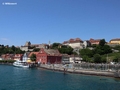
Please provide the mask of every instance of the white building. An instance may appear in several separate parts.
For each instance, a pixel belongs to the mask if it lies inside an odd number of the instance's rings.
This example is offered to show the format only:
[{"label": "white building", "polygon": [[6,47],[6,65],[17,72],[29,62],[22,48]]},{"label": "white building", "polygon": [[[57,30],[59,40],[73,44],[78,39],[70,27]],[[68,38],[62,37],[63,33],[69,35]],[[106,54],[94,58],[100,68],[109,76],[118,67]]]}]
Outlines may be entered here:
[{"label": "white building", "polygon": [[83,47],[83,41],[81,39],[77,38],[75,39],[71,39],[67,41],[65,41],[64,40],[63,45],[67,45],[72,47],[73,49],[76,48],[82,49]]},{"label": "white building", "polygon": [[28,46],[22,46],[19,48],[23,51],[28,51]]},{"label": "white building", "polygon": [[70,63],[81,63],[82,60],[83,59],[78,56],[70,56],[69,61],[70,59]]},{"label": "white building", "polygon": [[0,60],[4,60],[1,58],[0,56]]},{"label": "white building", "polygon": [[83,40],[83,44],[84,48],[89,47],[87,46],[91,46],[91,44],[89,40],[85,40],[84,42]]},{"label": "white building", "polygon": [[28,58],[27,54],[25,52],[22,59],[23,62],[27,62]]}]

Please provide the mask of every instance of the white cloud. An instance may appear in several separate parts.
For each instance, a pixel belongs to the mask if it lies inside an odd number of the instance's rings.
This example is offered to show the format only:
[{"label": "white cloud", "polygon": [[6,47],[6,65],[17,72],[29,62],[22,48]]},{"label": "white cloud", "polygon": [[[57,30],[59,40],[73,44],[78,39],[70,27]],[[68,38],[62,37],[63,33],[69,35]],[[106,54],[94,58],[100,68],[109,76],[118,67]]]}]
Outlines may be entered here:
[{"label": "white cloud", "polygon": [[9,41],[9,39],[7,38],[1,38],[2,41]]},{"label": "white cloud", "polygon": [[6,38],[0,38],[0,44],[6,45],[10,45],[11,43],[10,39]]}]

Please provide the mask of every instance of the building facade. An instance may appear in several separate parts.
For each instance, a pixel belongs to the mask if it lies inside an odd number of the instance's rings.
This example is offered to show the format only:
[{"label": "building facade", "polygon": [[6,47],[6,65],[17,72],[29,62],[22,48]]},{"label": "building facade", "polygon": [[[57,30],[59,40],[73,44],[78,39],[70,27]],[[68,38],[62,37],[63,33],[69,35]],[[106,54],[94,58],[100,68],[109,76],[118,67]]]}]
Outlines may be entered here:
[{"label": "building facade", "polygon": [[82,59],[81,57],[77,56],[71,55],[69,59],[70,61],[70,63],[81,63]]},{"label": "building facade", "polygon": [[33,48],[40,48],[38,49],[43,48],[44,48],[48,49],[50,45],[46,44],[31,44],[30,40],[29,42],[26,42],[25,45],[20,47],[21,50],[24,51],[33,51]]},{"label": "building facade", "polygon": [[96,44],[94,45],[99,45],[100,41],[101,40],[103,39],[92,39],[92,38],[88,41],[92,44],[90,45]]},{"label": "building facade", "polygon": [[67,54],[62,54],[62,63],[65,64],[69,64],[70,62],[69,58],[71,57]]},{"label": "building facade", "polygon": [[36,58],[37,56],[36,61],[41,63],[44,64],[50,64],[48,63],[53,64],[58,63],[56,64],[61,63],[62,56],[61,55],[58,50],[50,49],[41,49],[37,55],[36,54]]},{"label": "building facade", "polygon": [[120,38],[115,38],[117,39],[112,39],[108,42],[111,44],[120,44]]},{"label": "building facade", "polygon": [[14,60],[22,60],[23,54],[15,54],[14,56]]},{"label": "building facade", "polygon": [[14,60],[14,54],[2,54],[1,56],[2,60]]},{"label": "building facade", "polygon": [[82,49],[83,47],[83,41],[79,38],[75,38],[77,39],[71,39],[67,41],[65,41],[64,40],[63,45],[67,45],[72,47],[73,49],[76,48]]}]

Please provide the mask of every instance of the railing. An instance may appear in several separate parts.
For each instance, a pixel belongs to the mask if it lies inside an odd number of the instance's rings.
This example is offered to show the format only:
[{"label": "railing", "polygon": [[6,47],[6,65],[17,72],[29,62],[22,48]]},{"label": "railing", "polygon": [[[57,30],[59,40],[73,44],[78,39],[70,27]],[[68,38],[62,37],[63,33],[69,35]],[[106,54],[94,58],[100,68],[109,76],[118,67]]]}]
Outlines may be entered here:
[{"label": "railing", "polygon": [[65,64],[67,65],[59,64],[42,64],[39,66],[51,69],[64,69],[64,68],[68,69],[81,70],[88,70],[101,71],[107,71],[116,72],[120,71],[120,64],[106,64],[100,63],[102,64],[90,63],[76,63],[72,64]]},{"label": "railing", "polygon": [[[105,75],[106,73],[107,72],[109,73],[105,76],[109,75],[107,76],[110,76],[112,72],[112,77],[113,76],[116,77],[120,77],[120,64],[112,64],[114,65],[110,64],[103,64],[89,63],[77,63],[73,64],[64,64],[66,65],[60,64],[41,64],[40,67],[41,67],[53,70],[57,70],[67,72],[65,71],[74,72],[81,72],[82,70],[82,74],[84,70],[86,72],[87,70],[88,74],[90,72],[94,74],[96,73],[98,76],[97,72],[103,72],[99,75]],[[104,72],[105,74],[103,74]]]},{"label": "railing", "polygon": [[76,63],[78,64],[73,64],[73,67],[76,69],[81,69],[94,70],[107,71],[116,71],[120,70],[120,64],[106,64],[100,63],[102,64],[90,63],[78,63],[80,64]]}]

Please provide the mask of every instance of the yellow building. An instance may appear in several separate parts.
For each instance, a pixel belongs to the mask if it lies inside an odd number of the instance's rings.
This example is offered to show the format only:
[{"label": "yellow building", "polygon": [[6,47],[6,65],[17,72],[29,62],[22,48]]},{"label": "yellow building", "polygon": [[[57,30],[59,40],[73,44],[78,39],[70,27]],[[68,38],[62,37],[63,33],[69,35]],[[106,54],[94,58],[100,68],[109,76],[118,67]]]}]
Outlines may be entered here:
[{"label": "yellow building", "polygon": [[112,39],[110,40],[110,44],[120,44],[120,38],[115,38],[117,39]]}]

